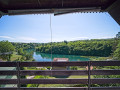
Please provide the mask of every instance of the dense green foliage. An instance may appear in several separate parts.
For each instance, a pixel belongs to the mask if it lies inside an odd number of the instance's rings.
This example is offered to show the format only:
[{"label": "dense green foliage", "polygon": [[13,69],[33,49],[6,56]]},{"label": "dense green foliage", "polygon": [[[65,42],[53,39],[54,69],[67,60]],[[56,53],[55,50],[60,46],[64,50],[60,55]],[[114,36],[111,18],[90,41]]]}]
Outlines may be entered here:
[{"label": "dense green foliage", "polygon": [[18,55],[22,55],[22,56],[21,60],[24,61],[25,60],[29,60],[33,58],[33,51],[29,52],[23,50],[23,48],[19,48],[17,51]]},{"label": "dense green foliage", "polygon": [[[99,39],[89,40],[73,41],[68,42],[66,41],[62,42],[52,43],[52,53],[55,54],[72,55],[90,56],[99,56],[106,57],[112,55],[114,56],[114,59],[120,59],[120,41],[117,37],[116,39]],[[42,53],[46,53],[50,54],[51,52],[51,43],[13,43],[11,44],[10,42],[6,41],[1,41],[0,44],[0,53],[11,52],[15,51],[14,50],[18,53],[17,54],[22,56],[20,59],[19,57],[17,61],[21,61],[28,60],[34,58],[32,57],[34,53],[30,51],[26,51],[26,50],[33,49],[32,51],[34,51],[35,47],[37,49],[35,50]],[[7,55],[0,55],[3,60],[6,59],[6,60],[10,60],[11,54]],[[15,50],[14,48],[15,46]]]},{"label": "dense green foliage", "polygon": [[119,60],[120,60],[120,41],[119,44],[118,44],[116,49],[114,53],[114,59]]},{"label": "dense green foliage", "polygon": [[[66,41],[57,43],[53,43],[52,46],[52,53],[55,54],[60,54],[71,55],[75,55],[90,56],[110,56],[112,52],[112,49],[114,44],[114,40],[112,39],[106,39],[102,40],[91,40],[75,41],[68,42]],[[38,51],[44,53],[51,53],[51,43],[46,43],[48,44],[44,44],[40,45],[37,49],[36,47],[36,51]]]},{"label": "dense green foliage", "polygon": [[19,48],[18,51],[17,49],[18,55],[23,55],[24,53],[23,48]]},{"label": "dense green foliage", "polygon": [[10,42],[6,41],[0,41],[0,58],[4,60],[10,61],[11,56],[14,50],[14,47]]},{"label": "dense green foliage", "polygon": [[16,61],[32,61],[30,60],[34,61],[33,56],[33,51],[26,51],[30,49],[36,49],[34,48],[40,44],[38,43],[18,43],[12,42],[12,43],[15,47],[15,49],[18,55],[21,55],[22,57],[17,59]]},{"label": "dense green foliage", "polygon": [[17,50],[21,48],[24,50],[30,49],[34,49],[34,48],[39,46],[40,45],[42,44],[38,43],[18,43],[12,42],[13,46],[15,46],[16,51]]},{"label": "dense green foliage", "polygon": [[[50,76],[48,76],[37,75],[33,78],[36,79],[46,79]],[[38,84],[28,84],[27,87],[38,87],[40,85]]]}]

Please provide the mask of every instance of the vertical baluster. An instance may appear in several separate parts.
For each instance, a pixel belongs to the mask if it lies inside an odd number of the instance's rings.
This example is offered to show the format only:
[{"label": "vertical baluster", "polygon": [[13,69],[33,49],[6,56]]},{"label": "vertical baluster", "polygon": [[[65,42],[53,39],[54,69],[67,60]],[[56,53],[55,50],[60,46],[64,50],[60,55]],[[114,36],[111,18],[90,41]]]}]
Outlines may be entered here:
[{"label": "vertical baluster", "polygon": [[91,61],[88,61],[88,90],[90,90],[91,84],[91,76],[90,78],[91,73],[90,68],[91,70]]},{"label": "vertical baluster", "polygon": [[16,90],[20,90],[20,62],[17,62],[17,82],[18,80],[17,87],[18,89]]}]

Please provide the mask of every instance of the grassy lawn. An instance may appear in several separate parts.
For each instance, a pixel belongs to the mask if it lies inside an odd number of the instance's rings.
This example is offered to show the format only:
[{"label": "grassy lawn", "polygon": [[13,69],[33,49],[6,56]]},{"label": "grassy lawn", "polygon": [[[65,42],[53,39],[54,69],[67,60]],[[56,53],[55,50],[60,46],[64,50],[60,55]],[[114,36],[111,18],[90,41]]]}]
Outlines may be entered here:
[{"label": "grassy lawn", "polygon": [[[38,88],[39,87],[73,87],[81,85],[79,84],[39,84]],[[70,76],[67,78],[61,78],[63,79],[67,79],[80,78],[87,78],[87,76]],[[50,79],[57,79],[59,78],[52,77],[47,78]]]},{"label": "grassy lawn", "polygon": [[22,57],[22,55],[17,55],[17,52],[15,52],[12,54],[11,61],[15,61],[17,59]]},{"label": "grassy lawn", "polygon": [[91,56],[90,59],[92,61],[101,61],[112,60],[112,57],[97,57]]},{"label": "grassy lawn", "polygon": [[60,84],[41,84],[37,87],[70,87],[70,85]]},{"label": "grassy lawn", "polygon": [[84,79],[85,77],[85,79],[89,77],[85,75],[72,75],[67,78],[68,79]]},{"label": "grassy lawn", "polygon": [[[39,84],[38,88],[39,87],[74,87],[78,86],[78,87],[82,84]],[[83,78],[81,79],[86,78],[87,80],[88,76],[82,76],[72,75],[67,78],[62,78],[65,79],[73,79],[78,78],[76,79],[81,78]],[[49,77],[49,79],[58,79],[54,77],[53,77]]]}]

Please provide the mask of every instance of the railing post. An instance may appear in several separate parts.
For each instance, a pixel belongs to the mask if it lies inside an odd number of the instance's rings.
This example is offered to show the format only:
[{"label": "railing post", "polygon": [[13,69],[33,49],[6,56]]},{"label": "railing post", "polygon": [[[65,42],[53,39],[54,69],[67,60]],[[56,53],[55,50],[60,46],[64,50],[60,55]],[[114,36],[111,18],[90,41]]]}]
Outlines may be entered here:
[{"label": "railing post", "polygon": [[18,89],[16,90],[20,90],[20,62],[18,60],[17,65],[17,79],[18,83],[17,81],[17,87]]},{"label": "railing post", "polygon": [[91,74],[91,61],[88,61],[88,90],[90,90],[91,86],[91,76],[90,78]]}]

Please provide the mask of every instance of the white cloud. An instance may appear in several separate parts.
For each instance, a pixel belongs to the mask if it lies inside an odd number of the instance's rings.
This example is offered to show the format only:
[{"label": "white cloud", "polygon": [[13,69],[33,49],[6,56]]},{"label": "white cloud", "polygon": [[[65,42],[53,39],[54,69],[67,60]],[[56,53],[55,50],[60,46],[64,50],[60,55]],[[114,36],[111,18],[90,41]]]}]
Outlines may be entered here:
[{"label": "white cloud", "polygon": [[26,41],[36,41],[37,39],[29,37],[20,37],[17,39],[21,40]]},{"label": "white cloud", "polygon": [[14,39],[14,38],[7,36],[0,36],[0,38],[9,39]]}]

